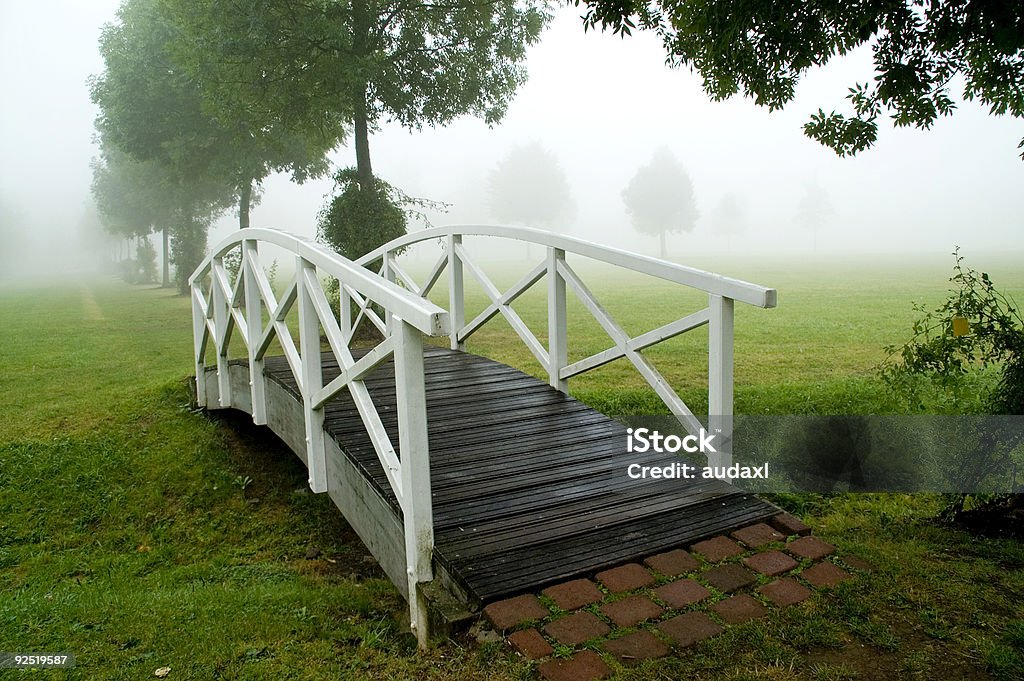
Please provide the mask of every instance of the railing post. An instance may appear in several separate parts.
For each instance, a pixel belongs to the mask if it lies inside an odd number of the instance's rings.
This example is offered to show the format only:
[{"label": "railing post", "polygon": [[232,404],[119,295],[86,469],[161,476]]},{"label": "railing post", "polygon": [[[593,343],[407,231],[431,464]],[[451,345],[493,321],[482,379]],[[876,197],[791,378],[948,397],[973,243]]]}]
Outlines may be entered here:
[{"label": "railing post", "polygon": [[730,466],[732,461],[734,358],[734,299],[715,294],[709,294],[709,431],[717,436],[715,441],[717,454],[709,454],[709,466]]},{"label": "railing post", "polygon": [[264,362],[262,358],[257,359],[256,352],[263,330],[263,305],[257,281],[255,268],[260,267],[257,242],[250,240],[242,240],[242,270],[240,274],[244,279],[245,296],[244,296],[247,337],[246,341],[248,353],[253,423],[264,426],[267,422],[266,393],[266,380],[264,374]]},{"label": "railing post", "polygon": [[548,308],[548,334],[549,384],[564,393],[568,393],[567,380],[560,377],[560,371],[567,365],[567,335],[566,290],[565,281],[558,269],[558,262],[564,262],[565,256],[564,250],[548,246],[547,253]]},{"label": "railing post", "polygon": [[465,344],[458,340],[458,334],[465,325],[464,296],[464,275],[462,259],[456,252],[456,246],[462,244],[462,234],[450,234],[447,243],[449,261],[448,265],[450,286],[450,304],[449,311],[451,327],[450,346],[452,350],[465,350]]},{"label": "railing post", "polygon": [[229,370],[227,358],[228,352],[228,338],[226,332],[230,312],[228,308],[229,303],[221,285],[221,276],[224,272],[223,258],[215,258],[211,264],[211,300],[209,304],[214,305],[214,325],[216,332],[214,336],[214,343],[216,351],[216,358],[218,389],[218,403],[220,408],[227,408],[231,406],[231,392]]},{"label": "railing post", "polygon": [[[385,251],[382,260],[382,276],[391,283],[395,283],[396,279],[395,274],[391,266],[394,257],[394,253],[390,251]],[[387,335],[391,335],[393,330],[392,326],[392,313],[385,305],[384,314],[384,319]]]},{"label": "railing post", "polygon": [[191,285],[193,325],[196,392],[197,405],[202,408],[207,406],[206,392],[205,359],[205,350],[206,344],[203,340],[206,329],[206,317],[197,298],[201,293],[201,280]]},{"label": "railing post", "polygon": [[298,290],[299,314],[299,338],[301,361],[303,408],[305,421],[307,464],[311,490],[318,493],[327,491],[326,461],[323,408],[314,409],[312,403],[313,396],[323,385],[319,318],[309,289],[310,281],[317,285],[316,266],[299,256],[296,263],[296,278]]},{"label": "railing post", "polygon": [[432,580],[432,555],[434,543],[434,528],[433,521],[422,338],[418,330],[396,316],[393,336],[396,341],[394,356],[396,375],[396,389],[399,430],[399,450],[401,465],[401,501],[403,513],[411,627],[416,635],[420,646],[425,648],[429,638],[427,604],[420,585]]},{"label": "railing post", "polygon": [[351,343],[353,330],[352,327],[353,320],[352,315],[352,299],[345,287],[339,279],[339,313],[340,327],[343,337],[347,343]]}]

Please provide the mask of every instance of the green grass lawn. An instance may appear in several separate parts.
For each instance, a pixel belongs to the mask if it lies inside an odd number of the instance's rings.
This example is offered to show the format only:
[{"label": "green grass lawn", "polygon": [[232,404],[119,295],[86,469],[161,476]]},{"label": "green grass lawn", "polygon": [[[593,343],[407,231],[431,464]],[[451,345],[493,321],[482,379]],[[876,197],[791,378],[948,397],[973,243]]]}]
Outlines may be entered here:
[{"label": "green grass lawn", "polygon": [[[399,624],[405,605],[325,495],[307,493],[303,466],[288,450],[236,415],[211,416],[190,409],[187,376],[192,368],[189,302],[168,291],[99,281],[7,290],[0,302],[0,651],[71,652],[79,659],[75,670],[41,672],[49,678],[139,679],[169,665],[172,679],[393,678],[528,679],[535,671],[499,645],[445,640],[423,655]],[[841,496],[826,498],[810,496],[779,499],[826,539],[876,565],[872,574],[771,618],[738,627],[671,660],[621,671],[621,678],[771,679],[1020,678],[1024,662],[1024,548],[1017,542],[978,539],[931,522],[940,500],[925,496]],[[884,344],[903,340],[912,317],[911,300],[940,301],[951,259],[912,263],[821,263],[813,267],[747,262],[724,272],[780,289],[778,310],[737,309],[737,410],[750,413],[877,412],[893,408],[873,376]],[[700,298],[664,286],[642,285],[606,275],[591,286],[627,329],[637,333],[700,306]],[[576,395],[611,413],[659,408],[634,371],[619,361],[570,385]],[[650,353],[655,362],[699,413],[706,385],[706,332],[698,331]],[[469,349],[539,373],[505,325],[494,322],[473,339]],[[609,345],[573,306],[570,345],[576,358]],[[1005,258],[971,265],[989,270],[998,285],[1024,299],[1024,275]],[[523,316],[542,339],[545,331],[539,295],[521,305]]]}]

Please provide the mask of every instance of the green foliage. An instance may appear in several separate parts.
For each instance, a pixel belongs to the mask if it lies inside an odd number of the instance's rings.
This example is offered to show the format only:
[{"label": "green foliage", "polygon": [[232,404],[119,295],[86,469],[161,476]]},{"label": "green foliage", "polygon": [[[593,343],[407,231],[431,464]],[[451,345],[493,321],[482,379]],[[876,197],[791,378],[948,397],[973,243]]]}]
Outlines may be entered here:
[{"label": "green foliage", "polygon": [[137,249],[136,260],[140,278],[140,283],[154,283],[157,277],[156,268],[156,252],[152,244],[148,238],[142,238]]},{"label": "green foliage", "polygon": [[966,267],[958,248],[954,253],[955,263],[948,297],[937,309],[930,310],[920,303],[913,308],[922,316],[912,324],[912,337],[905,344],[886,346],[887,360],[881,367],[881,376],[894,391],[916,399],[921,386],[921,379],[957,394],[965,384],[965,378],[980,368],[999,367],[1001,378],[984,405],[993,414],[1024,414],[1024,319],[1013,300],[996,289],[989,275]]},{"label": "green foliage", "polygon": [[658,32],[673,63],[695,69],[702,77],[705,91],[716,101],[741,93],[773,111],[793,101],[799,79],[808,71],[868,44],[873,49],[874,73],[870,81],[854,83],[847,96],[851,110],[847,113],[817,111],[803,128],[807,135],[843,155],[852,155],[875,144],[879,118],[886,113],[896,125],[929,129],[939,116],[949,115],[957,108],[950,95],[950,84],[963,82],[963,99],[980,101],[993,115],[1024,117],[1024,4],[1014,0],[954,0],[928,3],[906,0],[891,2],[839,3],[829,0],[786,0],[779,2],[705,0],[674,2],[663,0],[573,0],[587,7],[583,25],[588,28],[599,26],[627,36],[637,26]]},{"label": "green foliage", "polygon": [[193,216],[185,216],[175,224],[170,234],[172,253],[171,260],[175,268],[175,280],[179,293],[186,295],[189,290],[188,279],[204,257],[206,249],[206,237],[209,224],[206,220]]},{"label": "green foliage", "polygon": [[338,171],[335,176],[335,194],[327,203],[318,215],[318,238],[342,255],[350,259],[356,259],[384,244],[405,234],[409,217],[424,217],[420,209],[434,209],[443,208],[444,204],[409,196],[380,178],[374,177],[374,186],[367,191],[360,183],[357,168],[350,167]]}]

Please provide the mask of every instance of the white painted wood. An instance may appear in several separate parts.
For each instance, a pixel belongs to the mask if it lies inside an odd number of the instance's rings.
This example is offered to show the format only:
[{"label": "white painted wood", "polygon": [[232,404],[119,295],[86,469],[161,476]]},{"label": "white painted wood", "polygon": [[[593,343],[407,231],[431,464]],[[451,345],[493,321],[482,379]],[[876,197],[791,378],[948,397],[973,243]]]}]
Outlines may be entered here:
[{"label": "white painted wood", "polygon": [[[348,294],[358,306],[358,313],[352,325],[352,333],[356,332],[364,319],[368,319],[378,330],[383,335],[387,335],[387,330],[385,322],[381,319],[371,307],[372,301],[368,298],[363,297],[353,289],[346,287],[344,287]],[[351,340],[351,334],[348,339]]]},{"label": "white painted wood", "polygon": [[207,323],[207,306],[203,298],[201,290],[194,284],[191,288],[191,295],[193,319],[193,327],[195,379],[197,404],[201,407],[206,407],[205,368],[204,360],[209,334]]},{"label": "white painted wood", "polygon": [[396,316],[394,330],[396,341],[395,350],[396,390],[401,459],[401,473],[403,493],[401,499],[403,512],[411,625],[421,648],[426,648],[428,641],[428,611],[421,585],[433,579],[432,554],[434,543],[430,472],[422,338],[413,327]]},{"label": "white painted wood", "polygon": [[558,269],[568,285],[617,346],[636,368],[680,422],[692,434],[698,434],[703,425],[653,365],[638,352],[628,347],[629,337],[607,312],[567,263],[563,261],[558,264]]},{"label": "white painted wood", "polygon": [[[626,346],[635,351],[639,351],[686,332],[700,327],[708,323],[710,309],[706,308],[692,314],[631,339],[627,342]],[[567,379],[608,363],[624,356],[624,351],[617,346],[578,361],[562,369],[560,374],[563,379]]]},{"label": "white painted wood", "polygon": [[[388,252],[383,255],[381,274],[385,280],[393,284],[397,283],[393,267],[395,256],[393,252]],[[385,306],[384,311],[385,336],[390,335],[392,326],[392,318],[393,312]]]},{"label": "white painted wood", "polygon": [[734,397],[733,393],[734,379],[734,300],[713,293],[709,298],[710,319],[709,332],[709,432],[719,433],[717,441],[717,453],[709,463],[715,466],[730,466],[732,458],[732,428]]},{"label": "white painted wood", "polygon": [[[549,368],[549,360],[547,351],[514,309],[500,302],[501,295],[493,283],[468,255],[461,244],[456,244],[455,249],[460,261],[481,285],[491,302],[508,322],[513,329],[545,370]],[[460,342],[465,341],[464,337],[459,337]]]},{"label": "white painted wood", "polygon": [[425,297],[430,293],[442,274],[448,266],[449,258],[447,253],[443,253],[435,263],[427,279],[424,284],[418,292],[421,297]]},{"label": "white painted wood", "polygon": [[230,339],[230,330],[232,323],[228,310],[225,288],[222,284],[223,270],[223,264],[220,259],[216,259],[212,262],[211,275],[212,279],[211,292],[211,305],[213,313],[215,329],[214,342],[216,353],[217,380],[218,386],[218,405],[222,408],[227,408],[231,406],[231,393],[227,359],[227,343]]},{"label": "white painted wood", "polygon": [[567,319],[565,282],[557,267],[565,261],[565,250],[549,247],[547,253],[546,272],[548,284],[548,330],[549,384],[564,393],[568,394],[568,380],[561,374],[568,361],[567,336]]},{"label": "white painted wood", "polygon": [[507,307],[530,288],[534,284],[545,275],[547,264],[541,263],[522,278],[508,290],[500,296],[497,304],[492,303],[471,321],[458,331],[458,337],[464,341],[489,320],[499,313],[501,307]]},{"label": "white painted wood", "polygon": [[559,234],[550,231],[519,227],[466,225],[431,228],[410,233],[388,243],[354,261],[359,264],[370,263],[380,259],[384,252],[397,250],[419,242],[435,239],[450,239],[454,236],[488,236],[515,239],[560,249],[566,252],[575,254],[702,290],[721,295],[762,308],[776,307],[777,290],[701,270]]},{"label": "white painted wood", "polygon": [[315,265],[300,256],[296,260],[296,275],[298,286],[299,316],[299,338],[301,361],[303,408],[305,419],[305,436],[310,489],[318,493],[327,491],[324,421],[324,409],[313,407],[313,395],[322,388],[322,365],[320,345],[320,325],[309,283],[311,279],[319,289]]},{"label": "white painted wood", "polygon": [[348,289],[339,283],[339,316],[341,323],[341,329],[343,337],[349,342],[351,342],[353,331],[352,302]]},{"label": "white painted wood", "polygon": [[244,293],[246,325],[246,341],[250,371],[250,393],[253,422],[258,425],[267,425],[266,387],[266,379],[264,373],[264,359],[255,355],[263,329],[262,315],[263,311],[263,300],[255,272],[260,269],[257,241],[245,240],[242,244],[242,270],[239,277],[244,280]]},{"label": "white painted wood", "polygon": [[319,408],[354,381],[358,381],[391,356],[394,351],[394,342],[393,337],[389,337],[351,365],[346,366],[342,363],[343,368],[338,376],[318,391],[313,397],[313,408]]},{"label": "white painted wood", "polygon": [[465,350],[465,343],[457,337],[459,330],[464,326],[465,316],[464,305],[465,301],[464,292],[464,278],[463,265],[459,251],[462,243],[461,235],[452,233],[447,235],[447,246],[449,281],[449,309],[451,326],[450,341],[450,347],[454,350]]}]

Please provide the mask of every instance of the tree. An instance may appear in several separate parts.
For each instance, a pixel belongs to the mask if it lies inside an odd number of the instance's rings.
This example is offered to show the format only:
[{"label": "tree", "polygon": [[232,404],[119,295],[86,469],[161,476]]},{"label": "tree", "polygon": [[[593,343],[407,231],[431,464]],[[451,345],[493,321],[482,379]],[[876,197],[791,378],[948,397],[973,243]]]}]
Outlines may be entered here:
[{"label": "tree", "polygon": [[666,258],[666,232],[693,231],[698,215],[692,182],[683,167],[667,149],[663,148],[656,151],[648,164],[641,166],[621,194],[635,229],[641,233],[658,235],[660,240],[660,256]]},{"label": "tree", "polygon": [[741,233],[746,229],[746,210],[740,198],[735,193],[727,193],[721,197],[712,215],[712,227],[715,232],[725,236],[727,240],[727,247],[731,249],[731,237]]},{"label": "tree", "polygon": [[175,29],[157,12],[154,0],[127,0],[118,11],[118,23],[106,25],[101,36],[100,50],[105,62],[105,73],[91,80],[91,96],[101,111],[96,123],[104,147],[115,148],[137,161],[157,163],[161,173],[160,190],[176,203],[170,237],[179,291],[186,293],[187,279],[204,254],[206,246],[206,229],[214,217],[235,201],[237,194],[237,164],[232,153],[232,132],[203,111],[199,89],[174,62],[168,46],[174,41]]},{"label": "tree", "polygon": [[835,212],[827,193],[814,182],[804,183],[804,192],[799,203],[795,217],[796,224],[811,234],[813,250],[817,250],[819,230],[831,220]]},{"label": "tree", "polygon": [[488,176],[488,198],[492,213],[500,221],[537,228],[564,230],[574,211],[569,184],[556,156],[537,142],[514,147],[499,162]]},{"label": "tree", "polygon": [[283,3],[272,0],[256,0],[242,4],[217,0],[181,3],[182,12],[203,17],[202,22],[221,37],[207,41],[221,81],[210,85],[228,85],[228,91],[256,111],[270,111],[286,120],[304,121],[303,125],[333,124],[338,116],[353,126],[358,184],[371,195],[377,190],[370,157],[369,134],[383,121],[394,121],[409,129],[443,125],[462,115],[480,116],[490,124],[500,121],[514,92],[525,79],[525,48],[536,42],[549,17],[536,0],[454,0],[442,4],[417,0],[329,0],[313,3]]},{"label": "tree", "polygon": [[697,0],[677,3],[660,0],[573,0],[588,9],[583,19],[585,28],[601,27],[626,36],[636,27],[656,31],[662,38],[672,64],[690,67],[701,74],[705,91],[716,101],[741,93],[773,111],[792,101],[800,78],[810,69],[867,44],[873,50],[874,72],[870,81],[852,83],[848,97],[852,109],[847,113],[817,111],[804,126],[805,134],[843,155],[853,155],[875,144],[879,118],[888,115],[896,126],[930,127],[940,115],[950,115],[956,107],[950,95],[951,84],[962,82],[964,100],[977,100],[988,107],[992,115],[1024,116],[1024,4],[1017,0],[952,0],[936,1],[902,0],[843,3],[830,0],[784,0],[772,3],[738,0]]}]

